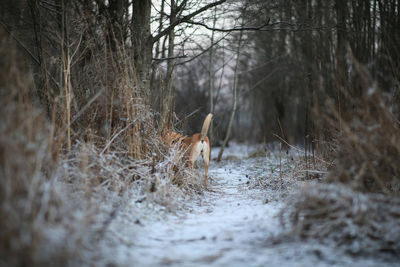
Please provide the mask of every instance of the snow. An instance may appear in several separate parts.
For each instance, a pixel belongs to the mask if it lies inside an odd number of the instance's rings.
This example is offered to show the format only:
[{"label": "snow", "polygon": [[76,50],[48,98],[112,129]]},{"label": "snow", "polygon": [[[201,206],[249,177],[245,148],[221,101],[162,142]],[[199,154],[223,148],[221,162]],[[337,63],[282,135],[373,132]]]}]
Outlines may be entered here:
[{"label": "snow", "polygon": [[[230,142],[228,147],[225,148],[223,154],[222,159],[244,159],[249,157],[252,152],[262,149],[264,147],[261,145],[247,144],[243,144],[235,142]],[[211,151],[211,157],[215,159],[218,155],[220,148],[221,147],[213,147]]]},{"label": "snow", "polygon": [[[212,161],[210,166],[210,186],[204,193],[188,200],[184,207],[173,212],[168,212],[164,207],[145,201],[139,203],[134,201],[112,222],[104,239],[106,250],[100,252],[113,256],[109,257],[103,256],[102,265],[135,266],[323,266],[396,266],[392,263],[380,262],[376,259],[356,258],[341,253],[334,248],[316,243],[300,241],[282,242],[275,242],[276,238],[283,231],[279,219],[279,212],[284,206],[284,198],[278,190],[266,190],[249,186],[249,181],[260,168],[265,172],[274,168],[264,164],[280,164],[269,158],[264,160],[246,158],[251,149],[246,146],[244,154],[240,145],[236,144],[226,150],[225,157],[235,156],[236,160],[219,163]],[[217,155],[215,148],[212,155]]]},{"label": "snow", "polygon": [[210,191],[206,192],[202,198],[188,205],[188,212],[177,216],[168,216],[164,219],[142,227],[141,232],[136,238],[135,242],[139,247],[135,249],[134,258],[138,259],[137,264],[141,266],[153,266],[159,264],[175,263],[180,264],[205,264],[230,265],[236,257],[239,263],[243,259],[239,256],[244,253],[249,255],[253,254],[253,247],[257,242],[261,243],[265,238],[266,230],[259,227],[266,219],[274,217],[279,210],[279,203],[272,203],[267,209],[263,203],[263,196],[261,192],[254,193],[253,197],[249,198],[241,171],[231,166],[222,166],[210,172],[213,181]]}]

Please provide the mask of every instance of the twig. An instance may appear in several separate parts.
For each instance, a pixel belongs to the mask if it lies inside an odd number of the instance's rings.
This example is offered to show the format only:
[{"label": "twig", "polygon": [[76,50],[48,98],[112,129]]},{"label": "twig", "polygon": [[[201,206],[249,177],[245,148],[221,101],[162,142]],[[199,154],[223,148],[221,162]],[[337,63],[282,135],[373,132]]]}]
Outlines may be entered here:
[{"label": "twig", "polygon": [[70,127],[83,113],[101,94],[106,90],[103,87],[97,94],[93,96],[85,106],[77,113],[71,121],[69,125],[66,127]]},{"label": "twig", "polygon": [[128,127],[135,123],[137,120],[136,118],[135,120],[131,122],[122,129],[115,135],[113,137],[108,143],[102,151],[101,150],[100,156],[103,155],[104,152],[109,148],[112,143],[120,134],[128,129]]},{"label": "twig", "polygon": [[201,108],[199,108],[195,110],[186,116],[185,115],[185,120],[186,120],[195,114],[199,112]]},{"label": "twig", "polygon": [[282,188],[282,142],[280,142],[280,191]]},{"label": "twig", "polygon": [[222,0],[208,4],[204,6],[198,10],[192,13],[178,19],[173,23],[169,25],[166,29],[162,30],[162,31],[152,38],[152,42],[154,43],[160,39],[163,36],[169,33],[169,31],[173,30],[176,26],[184,22],[187,22],[192,18],[208,9],[213,8],[211,7],[217,6],[222,4],[227,1],[226,0]]},{"label": "twig", "polygon": [[38,65],[41,65],[40,61],[33,54],[18,38],[13,35],[11,31],[9,31],[5,24],[1,21],[0,22],[1,24],[7,33],[22,47],[31,57]]},{"label": "twig", "polygon": [[160,58],[153,58],[154,61],[162,61],[174,59],[185,58],[189,57],[186,55],[181,55],[179,56],[168,57]]},{"label": "twig", "polygon": [[[282,138],[278,135],[276,134],[272,134],[276,137],[282,141],[286,144],[291,148],[293,148],[293,149],[298,151],[302,153],[304,153],[304,151],[292,145],[287,142]],[[316,157],[317,159],[326,164],[330,165],[331,164],[322,159],[318,157]]]},{"label": "twig", "polygon": [[72,62],[74,57],[78,50],[80,46],[84,32],[82,32],[80,36],[80,38],[74,52],[72,53],[70,61]]},{"label": "twig", "polygon": [[268,21],[262,25],[261,26],[251,27],[242,27],[226,29],[211,27],[203,23],[199,22],[192,21],[190,20],[185,22],[187,23],[201,26],[209,30],[222,32],[226,32],[243,31],[257,31],[269,25],[269,20],[270,22],[269,18]]}]

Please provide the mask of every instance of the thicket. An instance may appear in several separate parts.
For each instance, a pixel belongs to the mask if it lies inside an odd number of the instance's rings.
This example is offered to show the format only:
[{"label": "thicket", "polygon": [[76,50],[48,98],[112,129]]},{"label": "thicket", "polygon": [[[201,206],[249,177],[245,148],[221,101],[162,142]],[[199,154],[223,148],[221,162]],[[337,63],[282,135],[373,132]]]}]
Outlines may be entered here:
[{"label": "thicket", "polygon": [[[184,163],[183,154],[179,149],[171,149],[162,142],[160,136],[161,129],[157,124],[157,114],[150,107],[143,91],[137,85],[136,74],[132,65],[132,56],[121,44],[112,51],[108,46],[98,50],[87,42],[83,52],[91,56],[83,65],[73,59],[74,52],[80,53],[76,42],[63,52],[63,58],[50,63],[42,73],[61,75],[60,83],[35,77],[24,49],[19,47],[8,31],[0,30],[0,37],[0,196],[0,266],[87,265],[96,262],[114,263],[116,259],[106,251],[108,245],[100,241],[120,211],[132,207],[133,201],[158,203],[171,210],[177,209],[194,190],[201,191],[201,182],[183,168]],[[61,62],[62,69],[56,71]],[[42,58],[46,61],[52,58]]]},{"label": "thicket", "polygon": [[[88,265],[97,262],[112,264],[116,261],[107,251],[107,245],[100,241],[121,211],[132,207],[132,202],[157,203],[172,211],[184,204],[183,200],[202,190],[201,182],[184,167],[185,162],[183,150],[168,148],[160,139],[165,125],[171,125],[172,85],[175,27],[208,9],[226,1],[215,2],[200,7],[194,3],[189,6],[197,11],[186,15],[186,2],[160,10],[160,28],[155,32],[150,31],[152,1],[129,1],[125,0],[107,1],[6,1],[0,1],[0,117],[0,173],[0,265],[14,266],[73,265]],[[156,68],[164,61],[168,67],[167,75]],[[165,20],[165,12],[186,18]],[[163,58],[153,61],[153,48],[155,57]]]}]

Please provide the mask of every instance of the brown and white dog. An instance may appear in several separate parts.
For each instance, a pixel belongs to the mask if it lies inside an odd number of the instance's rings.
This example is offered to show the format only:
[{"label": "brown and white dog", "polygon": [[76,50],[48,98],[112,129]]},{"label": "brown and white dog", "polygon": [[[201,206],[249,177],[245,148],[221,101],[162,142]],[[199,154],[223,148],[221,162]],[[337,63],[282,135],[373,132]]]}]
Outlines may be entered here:
[{"label": "brown and white dog", "polygon": [[207,187],[208,177],[208,172],[210,161],[210,143],[207,133],[211,122],[212,116],[210,112],[204,120],[202,128],[201,133],[197,133],[187,137],[182,136],[182,135],[171,130],[166,131],[163,135],[164,141],[170,145],[178,144],[183,146],[183,148],[187,151],[188,157],[188,163],[189,167],[193,172],[194,163],[201,154],[205,165],[205,169],[204,186]]}]

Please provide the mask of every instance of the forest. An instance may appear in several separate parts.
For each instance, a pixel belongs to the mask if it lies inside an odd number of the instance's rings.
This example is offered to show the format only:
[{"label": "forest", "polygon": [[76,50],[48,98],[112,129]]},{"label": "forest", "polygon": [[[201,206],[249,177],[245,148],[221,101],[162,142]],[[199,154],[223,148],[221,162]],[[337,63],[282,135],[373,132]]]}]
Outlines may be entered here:
[{"label": "forest", "polygon": [[[0,266],[267,266],[311,266],[397,266],[400,256],[400,0],[114,0],[1,0],[0,8]],[[191,146],[184,147],[183,142],[166,142],[166,132],[173,131],[183,138],[200,132],[204,118],[210,113],[214,114],[207,134],[211,148],[208,186],[203,180],[203,169],[208,167],[204,153],[191,171]]]}]

